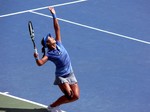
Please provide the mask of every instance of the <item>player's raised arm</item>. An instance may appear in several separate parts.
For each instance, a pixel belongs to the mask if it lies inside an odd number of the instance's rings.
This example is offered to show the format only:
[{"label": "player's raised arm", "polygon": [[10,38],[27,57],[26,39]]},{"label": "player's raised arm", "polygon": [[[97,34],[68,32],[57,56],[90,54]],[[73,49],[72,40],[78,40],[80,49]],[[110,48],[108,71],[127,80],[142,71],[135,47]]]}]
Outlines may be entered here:
[{"label": "player's raised arm", "polygon": [[53,7],[49,7],[49,9],[53,17],[53,23],[56,37],[56,41],[60,41],[61,43],[61,39],[60,28],[56,14],[56,12],[54,8]]}]

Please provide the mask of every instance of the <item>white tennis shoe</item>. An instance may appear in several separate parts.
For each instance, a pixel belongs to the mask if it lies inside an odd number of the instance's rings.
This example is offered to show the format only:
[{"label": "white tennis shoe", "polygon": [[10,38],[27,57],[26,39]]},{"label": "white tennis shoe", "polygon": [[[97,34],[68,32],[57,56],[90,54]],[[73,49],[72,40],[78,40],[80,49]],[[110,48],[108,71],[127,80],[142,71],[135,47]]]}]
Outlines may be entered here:
[{"label": "white tennis shoe", "polygon": [[60,110],[59,106],[55,107],[48,106],[47,109],[49,112],[65,112],[67,111]]}]

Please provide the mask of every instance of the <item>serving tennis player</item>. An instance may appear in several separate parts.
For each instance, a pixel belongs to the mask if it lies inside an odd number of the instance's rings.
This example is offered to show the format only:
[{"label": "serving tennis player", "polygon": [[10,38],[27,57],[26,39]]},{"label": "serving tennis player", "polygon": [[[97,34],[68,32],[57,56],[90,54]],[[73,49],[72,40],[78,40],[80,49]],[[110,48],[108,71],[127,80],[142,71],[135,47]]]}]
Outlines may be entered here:
[{"label": "serving tennis player", "polygon": [[[42,40],[41,43],[43,47],[42,49],[43,55],[43,56],[40,60],[38,53],[34,53],[34,55],[36,62],[38,66],[42,66],[44,64],[48,61],[50,61],[54,63],[56,67],[54,85],[58,85],[60,89],[63,93],[64,94],[60,97],[54,102],[48,106],[48,111],[53,112],[65,112],[59,109],[59,107],[60,105],[72,102],[78,100],[80,95],[79,96],[80,92],[79,87],[72,67],[71,62],[69,55],[67,51],[63,45],[61,39],[60,27],[58,21],[55,9],[51,7],[47,8],[49,9],[52,15],[53,19],[53,23],[56,37],[52,37],[50,33],[45,36]],[[46,48],[47,50],[47,51],[45,50]]]}]

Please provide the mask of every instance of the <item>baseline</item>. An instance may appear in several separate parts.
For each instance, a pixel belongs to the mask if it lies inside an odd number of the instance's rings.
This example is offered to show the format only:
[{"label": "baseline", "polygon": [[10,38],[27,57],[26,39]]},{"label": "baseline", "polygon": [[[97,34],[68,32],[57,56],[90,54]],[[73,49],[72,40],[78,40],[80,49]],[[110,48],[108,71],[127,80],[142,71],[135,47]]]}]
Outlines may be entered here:
[{"label": "baseline", "polygon": [[[21,11],[17,12],[3,15],[0,15],[0,18],[11,16],[21,14],[26,13],[30,11],[35,11],[45,9],[49,7],[47,6],[43,7],[27,10],[23,11]],[[77,0],[79,1],[68,2],[60,4],[53,5],[50,7],[56,7],[68,5],[82,2],[86,1],[88,0]]]},{"label": "baseline", "polygon": [[[148,41],[138,39],[128,36],[116,33],[101,29],[97,28],[82,24],[75,22],[74,22],[60,18],[58,18],[58,20],[72,24],[83,27],[94,30],[108,34],[113,35],[124,38],[135,41],[146,44],[150,45],[150,42]],[[31,11],[28,12],[32,12],[31,13],[46,17],[51,18],[53,17],[42,13],[41,13],[29,10]]]}]

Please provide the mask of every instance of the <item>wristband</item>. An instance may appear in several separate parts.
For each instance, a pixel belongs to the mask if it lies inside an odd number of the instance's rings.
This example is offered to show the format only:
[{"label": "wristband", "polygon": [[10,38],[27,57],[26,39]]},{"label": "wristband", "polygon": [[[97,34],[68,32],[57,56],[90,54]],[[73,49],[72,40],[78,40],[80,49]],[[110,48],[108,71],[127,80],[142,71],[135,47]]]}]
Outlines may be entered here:
[{"label": "wristband", "polygon": [[56,14],[51,13],[53,14],[52,15],[53,19],[57,19],[57,18]]},{"label": "wristband", "polygon": [[39,60],[39,57],[36,57],[35,59],[36,61]]}]

